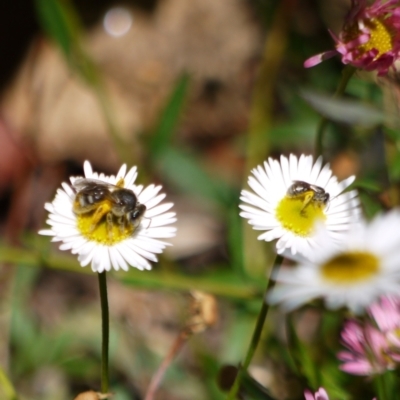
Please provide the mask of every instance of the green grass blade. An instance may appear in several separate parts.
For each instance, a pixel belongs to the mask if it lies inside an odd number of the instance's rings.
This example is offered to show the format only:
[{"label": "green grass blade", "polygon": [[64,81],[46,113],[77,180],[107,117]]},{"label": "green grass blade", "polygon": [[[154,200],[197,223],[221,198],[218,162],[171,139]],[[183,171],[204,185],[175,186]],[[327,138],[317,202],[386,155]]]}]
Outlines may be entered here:
[{"label": "green grass blade", "polygon": [[52,0],[36,0],[36,7],[39,21],[47,34],[58,44],[68,58],[71,56],[72,51],[76,44],[80,29],[78,21],[73,10],[66,1]]},{"label": "green grass blade", "polygon": [[159,122],[151,139],[149,146],[149,151],[152,157],[156,157],[170,145],[174,133],[180,117],[184,104],[189,82],[189,76],[184,73],[179,79],[159,119]]}]

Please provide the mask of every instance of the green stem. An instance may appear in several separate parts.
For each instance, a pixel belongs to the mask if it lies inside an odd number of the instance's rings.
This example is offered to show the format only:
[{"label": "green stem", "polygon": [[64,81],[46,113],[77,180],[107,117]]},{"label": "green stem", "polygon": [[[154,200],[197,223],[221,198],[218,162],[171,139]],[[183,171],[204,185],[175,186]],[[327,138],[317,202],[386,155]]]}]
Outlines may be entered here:
[{"label": "green stem", "polygon": [[101,391],[103,394],[107,394],[109,390],[108,356],[109,338],[109,314],[107,292],[107,288],[106,273],[105,271],[98,274],[99,282],[99,288],[101,305],[102,321],[102,353],[101,376]]},{"label": "green stem", "polygon": [[385,380],[383,376],[384,375],[377,375],[375,379],[377,388],[377,392],[379,400],[388,400],[387,392],[386,387]]},{"label": "green stem", "polygon": [[2,368],[0,366],[0,386],[2,387],[3,391],[7,397],[8,400],[17,400],[17,395],[15,390],[11,382],[7,376]]},{"label": "green stem", "polygon": [[[336,98],[344,94],[345,90],[350,79],[356,71],[356,68],[348,64],[343,70],[341,79],[337,88],[332,98]],[[320,120],[317,129],[316,135],[315,152],[315,156],[318,157],[323,154],[323,141],[326,125],[327,127],[328,119],[323,116]]]},{"label": "green stem", "polygon": [[[245,359],[243,363],[240,367],[233,385],[230,391],[226,400],[234,400],[237,394],[242,380],[248,368],[256,350],[261,336],[262,331],[269,309],[269,305],[266,301],[264,296],[261,309],[258,316],[255,328],[253,334]],[[274,277],[282,264],[283,258],[281,255],[277,255],[272,269],[265,293],[265,295],[274,287],[275,283]]]},{"label": "green stem", "polygon": [[[263,289],[260,282],[256,280],[245,281],[238,279],[233,279],[232,276],[221,272],[215,273],[206,273],[201,276],[189,276],[179,272],[174,272],[173,269],[164,271],[158,271],[154,270],[150,273],[146,273],[132,268],[129,272],[122,271],[114,274],[120,281],[128,285],[138,287],[150,289],[176,290],[187,292],[190,288],[195,287],[200,290],[224,297],[241,300],[250,300],[262,295]],[[34,242],[25,242],[27,247],[36,247],[36,251],[8,246],[0,243],[0,263],[8,263],[17,265],[22,264],[28,268],[42,266],[58,270],[71,271],[82,274],[94,275],[90,268],[81,268],[74,258],[69,255],[63,254],[48,254],[48,246],[43,245],[41,240]],[[221,280],[224,281],[224,286],[220,284]]]}]

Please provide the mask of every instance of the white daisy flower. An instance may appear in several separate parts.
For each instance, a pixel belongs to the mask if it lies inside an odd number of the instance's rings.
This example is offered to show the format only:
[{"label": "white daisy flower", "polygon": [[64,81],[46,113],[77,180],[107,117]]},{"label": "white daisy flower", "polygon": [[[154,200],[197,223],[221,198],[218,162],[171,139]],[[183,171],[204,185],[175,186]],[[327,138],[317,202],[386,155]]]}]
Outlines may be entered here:
[{"label": "white daisy flower", "polygon": [[300,253],[304,255],[311,255],[317,246],[315,239],[315,224],[322,223],[327,229],[329,234],[334,240],[338,240],[344,231],[348,230],[349,224],[354,222],[360,218],[361,213],[357,191],[342,192],[355,180],[354,175],[340,182],[332,174],[329,164],[322,166],[321,156],[313,164],[313,157],[302,155],[298,158],[292,153],[289,158],[281,155],[280,161],[269,158],[264,164],[253,169],[248,183],[253,192],[245,190],[241,191],[241,199],[245,204],[240,205],[241,211],[240,215],[248,220],[255,230],[266,231],[257,238],[261,240],[270,241],[277,239],[276,247],[279,254],[289,251],[293,254]]},{"label": "white daisy flower", "polygon": [[342,307],[346,307],[358,314],[382,295],[400,294],[400,211],[396,210],[384,215],[378,216],[369,224],[363,221],[351,227],[347,234],[343,236],[339,246],[333,243],[325,232],[317,232],[324,244],[323,248],[315,253],[312,261],[308,261],[303,258],[295,268],[284,268],[279,271],[276,278],[277,284],[267,298],[270,304],[281,303],[286,310],[290,311],[316,298],[323,298],[328,308],[335,309]]},{"label": "white daisy flower", "polygon": [[64,183],[57,191],[55,198],[52,203],[45,203],[45,209],[50,213],[47,222],[51,228],[39,231],[39,234],[51,236],[53,242],[62,242],[60,250],[69,250],[74,254],[78,254],[78,260],[83,268],[91,263],[92,271],[99,272],[122,269],[126,271],[130,265],[141,270],[152,268],[149,261],[157,262],[156,254],[161,253],[168,243],[158,239],[169,238],[175,236],[176,228],[168,225],[176,221],[176,213],[168,211],[173,207],[172,203],[159,204],[167,195],[160,193],[161,186],[150,185],[145,188],[141,185],[134,185],[137,175],[137,168],[133,167],[127,172],[127,168],[124,163],[116,176],[107,176],[102,173],[93,172],[91,164],[85,160],[84,165],[84,177],[70,177],[71,185]]}]

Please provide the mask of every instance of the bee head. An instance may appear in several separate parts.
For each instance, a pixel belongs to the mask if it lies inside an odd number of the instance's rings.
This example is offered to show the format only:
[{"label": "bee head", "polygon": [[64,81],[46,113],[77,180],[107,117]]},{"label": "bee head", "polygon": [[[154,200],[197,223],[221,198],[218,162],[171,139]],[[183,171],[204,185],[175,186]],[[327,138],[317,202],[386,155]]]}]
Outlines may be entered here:
[{"label": "bee head", "polygon": [[311,196],[310,200],[319,203],[326,204],[329,200],[330,196],[323,188],[316,185],[301,181],[293,181],[292,185],[288,187],[287,194],[290,197],[296,197],[304,195],[308,192]]},{"label": "bee head", "polygon": [[301,195],[307,192],[308,191],[312,190],[311,185],[305,182],[301,181],[293,181],[292,185],[288,188],[287,193],[290,196],[296,196]]},{"label": "bee head", "polygon": [[146,206],[143,204],[137,204],[134,210],[133,210],[128,213],[127,212],[127,217],[128,221],[136,227],[139,225],[140,221],[144,214],[146,210]]},{"label": "bee head", "polygon": [[314,199],[315,201],[320,202],[324,204],[328,204],[326,203],[328,202],[330,197],[329,193],[323,192],[325,193],[315,192]]},{"label": "bee head", "polygon": [[112,192],[113,204],[113,213],[117,216],[122,216],[134,210],[137,204],[137,199],[132,190],[126,189],[121,188]]}]

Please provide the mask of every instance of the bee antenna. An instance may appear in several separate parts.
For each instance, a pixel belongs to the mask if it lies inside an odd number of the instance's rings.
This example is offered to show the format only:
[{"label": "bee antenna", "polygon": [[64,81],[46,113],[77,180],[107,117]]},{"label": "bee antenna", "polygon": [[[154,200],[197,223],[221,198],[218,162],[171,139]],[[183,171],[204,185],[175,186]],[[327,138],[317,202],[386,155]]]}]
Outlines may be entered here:
[{"label": "bee antenna", "polygon": [[151,228],[150,227],[152,219],[148,217],[145,217],[144,215],[143,220],[148,220],[149,221],[148,226],[145,227],[145,229]]}]

